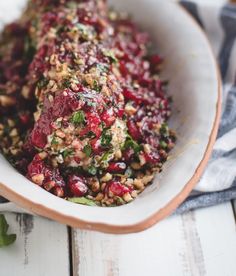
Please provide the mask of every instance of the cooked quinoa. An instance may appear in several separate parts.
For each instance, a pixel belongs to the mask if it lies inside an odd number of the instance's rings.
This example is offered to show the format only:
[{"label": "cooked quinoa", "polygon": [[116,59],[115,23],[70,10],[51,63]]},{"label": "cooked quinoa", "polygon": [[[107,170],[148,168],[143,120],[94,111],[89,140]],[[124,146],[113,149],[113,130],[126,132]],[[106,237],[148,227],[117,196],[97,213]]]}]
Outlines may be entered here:
[{"label": "cooked quinoa", "polygon": [[135,199],[152,181],[156,172],[160,172],[169,152],[174,146],[175,136],[168,126],[167,121],[170,116],[170,101],[166,93],[167,82],[159,77],[163,61],[160,56],[149,51],[151,44],[147,33],[142,31],[126,16],[109,9],[105,0],[79,0],[75,1],[59,0],[31,0],[25,12],[19,20],[5,27],[0,43],[0,147],[2,152],[15,168],[36,184],[53,194],[73,202],[89,205],[108,206],[122,205]]}]

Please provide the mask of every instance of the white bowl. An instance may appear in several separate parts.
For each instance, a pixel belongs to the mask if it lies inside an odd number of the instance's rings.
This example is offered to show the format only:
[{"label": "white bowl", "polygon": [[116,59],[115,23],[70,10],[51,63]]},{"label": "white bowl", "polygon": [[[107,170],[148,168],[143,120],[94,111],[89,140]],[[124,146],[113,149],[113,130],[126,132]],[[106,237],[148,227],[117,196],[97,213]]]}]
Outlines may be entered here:
[{"label": "white bowl", "polygon": [[151,226],[171,213],[187,196],[197,182],[209,158],[216,137],[220,114],[220,100],[221,84],[216,63],[206,37],[194,21],[178,3],[160,0],[113,0],[109,3],[116,8],[131,13],[135,21],[145,30],[149,31],[155,44],[158,45],[158,50],[166,59],[165,77],[171,82],[169,92],[173,99],[173,114],[170,121],[172,128],[176,130],[178,135],[177,145],[171,154],[172,158],[166,164],[162,173],[156,176],[154,183],[150,186],[133,202],[125,206],[110,208],[93,207],[78,205],[53,196],[28,180],[11,167],[11,165],[0,155],[0,194],[21,206],[35,213],[75,227],[115,233],[124,233],[141,231]]}]

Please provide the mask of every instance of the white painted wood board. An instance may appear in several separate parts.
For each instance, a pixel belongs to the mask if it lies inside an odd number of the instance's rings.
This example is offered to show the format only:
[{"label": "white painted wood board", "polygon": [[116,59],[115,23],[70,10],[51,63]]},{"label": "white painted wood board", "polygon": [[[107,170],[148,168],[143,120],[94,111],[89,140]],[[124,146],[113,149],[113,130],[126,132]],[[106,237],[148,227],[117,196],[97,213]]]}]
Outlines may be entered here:
[{"label": "white painted wood board", "polygon": [[3,276],[68,276],[70,271],[69,262],[68,234],[67,227],[40,217],[32,217],[31,215],[19,214],[12,214],[9,213],[5,215],[9,225],[9,233],[17,233],[17,240],[13,245],[0,249],[0,275]]},{"label": "white painted wood board", "polygon": [[180,216],[174,216],[160,223],[147,231],[140,233],[128,235],[109,235],[100,233],[77,230],[73,231],[72,241],[74,249],[74,276],[129,276],[133,275],[138,276],[148,275],[175,276],[189,275],[198,276],[206,275],[211,276],[232,276],[236,275],[236,242],[235,223],[231,203],[226,204],[190,212]]}]

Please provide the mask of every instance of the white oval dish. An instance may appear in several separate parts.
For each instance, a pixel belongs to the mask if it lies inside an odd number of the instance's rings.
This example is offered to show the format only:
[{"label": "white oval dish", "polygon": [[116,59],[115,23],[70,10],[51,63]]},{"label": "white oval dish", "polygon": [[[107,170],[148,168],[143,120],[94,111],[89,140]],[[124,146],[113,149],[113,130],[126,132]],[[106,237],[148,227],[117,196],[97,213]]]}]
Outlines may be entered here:
[{"label": "white oval dish", "polygon": [[179,4],[170,1],[154,0],[125,0],[119,1],[111,0],[110,4],[120,10],[129,12],[142,29],[149,31],[154,42],[158,46],[158,50],[166,59],[165,76],[170,82],[169,93],[173,98],[173,114],[170,121],[172,128],[177,131],[178,138],[176,147],[171,154],[171,158],[166,164],[162,173],[156,176],[154,183],[150,186],[133,202],[124,206],[109,208],[93,207],[78,205],[56,197],[35,185],[21,175],[0,155],[0,194],[21,206],[35,213],[75,227],[113,233],[125,233],[141,231],[151,226],[171,213],[187,196],[197,182],[209,158],[216,136],[219,123],[220,111],[221,84],[216,63],[206,37],[194,21]]}]

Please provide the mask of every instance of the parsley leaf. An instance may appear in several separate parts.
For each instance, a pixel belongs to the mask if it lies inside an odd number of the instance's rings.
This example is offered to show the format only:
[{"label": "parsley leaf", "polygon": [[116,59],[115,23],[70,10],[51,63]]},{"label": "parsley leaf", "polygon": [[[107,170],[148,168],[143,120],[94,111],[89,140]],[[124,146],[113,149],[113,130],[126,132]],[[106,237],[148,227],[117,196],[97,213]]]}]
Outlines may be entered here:
[{"label": "parsley leaf", "polygon": [[73,153],[73,150],[71,149],[67,149],[63,151],[62,154],[64,159]]},{"label": "parsley leaf", "polygon": [[94,201],[85,197],[76,197],[74,198],[68,198],[68,201],[79,204],[81,204],[89,206],[97,206]]},{"label": "parsley leaf", "polygon": [[89,144],[87,144],[83,149],[83,151],[86,155],[88,157],[91,155],[92,151],[91,145]]},{"label": "parsley leaf", "polygon": [[131,148],[133,149],[135,153],[137,153],[141,151],[142,150],[142,146],[140,145],[135,141],[133,139],[129,134],[126,139],[125,143],[123,147],[124,149]]},{"label": "parsley leaf", "polygon": [[4,215],[0,215],[0,248],[6,246],[7,246],[15,242],[16,238],[16,234],[12,234],[8,235],[7,233],[9,226],[6,220]]},{"label": "parsley leaf", "polygon": [[107,129],[106,129],[104,129],[102,133],[101,140],[101,145],[104,147],[108,147],[110,144],[112,139],[112,135],[110,133],[109,134]]},{"label": "parsley leaf", "polygon": [[49,82],[49,80],[45,78],[42,78],[42,79],[38,81],[37,86],[39,89],[45,88],[48,84]]},{"label": "parsley leaf", "polygon": [[94,176],[97,174],[97,168],[95,166],[91,165],[87,170],[88,173]]},{"label": "parsley leaf", "polygon": [[160,132],[164,137],[167,137],[169,134],[169,129],[167,124],[165,123],[164,123],[161,125]]},{"label": "parsley leaf", "polygon": [[114,52],[111,50],[104,50],[103,52],[104,56],[108,57],[111,61],[113,63],[118,63],[118,60],[115,56]]},{"label": "parsley leaf", "polygon": [[76,112],[75,112],[72,117],[71,120],[72,123],[76,124],[80,124],[85,122],[85,115],[83,111],[81,110]]}]

